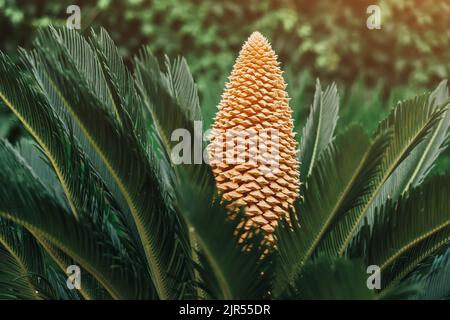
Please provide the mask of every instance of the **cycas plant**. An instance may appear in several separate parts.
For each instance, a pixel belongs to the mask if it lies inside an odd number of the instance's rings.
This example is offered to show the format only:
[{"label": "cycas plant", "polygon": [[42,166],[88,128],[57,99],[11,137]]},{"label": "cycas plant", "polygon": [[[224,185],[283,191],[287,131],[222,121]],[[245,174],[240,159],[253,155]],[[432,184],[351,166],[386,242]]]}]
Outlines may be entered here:
[{"label": "cycas plant", "polygon": [[[173,165],[171,155],[175,149],[171,136],[174,129],[183,128],[194,136],[196,123],[202,114],[195,84],[184,59],[166,60],[163,67],[146,48],[135,58],[132,72],[127,68],[112,41],[104,30],[85,38],[74,31],[50,29],[41,31],[32,51],[21,50],[21,63],[15,64],[6,54],[0,54],[0,99],[19,119],[31,138],[12,145],[2,139],[0,148],[0,299],[192,299],[219,298],[357,299],[449,297],[448,272],[448,244],[450,237],[450,176],[427,177],[434,162],[447,144],[450,118],[447,86],[443,81],[435,91],[399,103],[371,138],[355,124],[336,137],[334,133],[338,116],[339,98],[334,84],[322,92],[319,81],[305,128],[298,135],[300,148],[297,159],[292,159],[289,174],[296,180],[297,161],[302,163],[300,196],[289,209],[289,219],[280,220],[271,240],[277,245],[268,246],[258,228],[243,228],[249,201],[232,206],[220,192],[240,188],[231,184],[223,191],[218,176],[207,163]],[[236,109],[251,102],[271,101],[274,97],[260,87],[265,81],[255,81],[255,90],[246,92],[245,99],[235,101]],[[82,275],[81,290],[69,290],[66,284],[66,268],[71,265],[80,266]],[[382,287],[378,290],[367,289],[367,265],[378,265],[381,270]],[[264,52],[256,50],[249,59],[265,70],[267,61],[257,55]],[[293,125],[287,116],[282,121],[289,139]],[[235,123],[251,121],[248,112],[236,115]],[[240,70],[242,78],[253,76],[251,68]],[[261,35],[254,34],[261,46],[269,45]],[[271,114],[265,109],[269,126],[273,125]],[[290,111],[285,102],[282,111],[287,115]],[[250,105],[258,118],[260,110]],[[282,101],[287,102],[280,86]]]}]

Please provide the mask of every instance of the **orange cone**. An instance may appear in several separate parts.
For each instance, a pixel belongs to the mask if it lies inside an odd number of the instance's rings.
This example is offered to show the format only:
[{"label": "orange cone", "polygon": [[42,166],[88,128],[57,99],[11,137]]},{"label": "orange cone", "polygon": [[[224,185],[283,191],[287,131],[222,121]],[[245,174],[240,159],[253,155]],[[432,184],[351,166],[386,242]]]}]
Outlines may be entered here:
[{"label": "orange cone", "polygon": [[273,243],[273,233],[279,219],[288,214],[299,194],[299,164],[296,154],[297,143],[294,137],[292,118],[286,88],[276,55],[268,41],[258,32],[254,32],[243,46],[233,68],[218,108],[211,136],[211,142],[208,148],[210,162],[216,181],[218,190],[223,193],[223,199],[230,202],[229,210],[234,213],[238,207],[245,206],[246,223],[244,227],[248,230],[252,226],[262,229],[266,234],[266,239]]}]

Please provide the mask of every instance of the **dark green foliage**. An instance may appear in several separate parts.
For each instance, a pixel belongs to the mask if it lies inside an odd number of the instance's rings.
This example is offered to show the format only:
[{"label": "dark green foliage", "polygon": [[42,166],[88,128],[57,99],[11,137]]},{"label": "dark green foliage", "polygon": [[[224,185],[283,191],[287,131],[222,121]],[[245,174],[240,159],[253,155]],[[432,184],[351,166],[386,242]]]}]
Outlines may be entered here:
[{"label": "dark green foliage", "polygon": [[204,170],[199,170],[195,173],[184,172],[180,174],[181,178],[177,188],[180,208],[192,228],[192,236],[200,250],[198,254],[199,261],[198,268],[198,273],[202,284],[200,288],[205,291],[206,297],[216,299],[241,299],[248,298],[255,299],[268,298],[272,277],[271,260],[269,256],[262,256],[265,247],[260,244],[262,237],[255,234],[242,243],[238,243],[244,232],[238,227],[243,218],[242,214],[232,221],[226,218],[228,213],[224,206],[219,203],[211,175],[206,174],[207,164]]},{"label": "dark green foliage", "polygon": [[[371,136],[357,124],[337,131],[339,102],[336,85],[331,85],[323,92],[318,82],[306,126],[296,123],[300,146],[300,159],[304,160],[302,194],[291,217],[291,223],[283,221],[276,233],[277,247],[268,247],[260,233],[253,231],[244,240],[241,227],[242,211],[230,220],[225,205],[221,201],[208,163],[175,165],[171,160],[173,130],[181,128],[194,133],[194,121],[203,119],[196,87],[185,59],[165,60],[163,67],[147,47],[135,60],[132,73],[105,30],[83,37],[78,32],[51,28],[41,31],[31,51],[20,50],[21,63],[16,63],[7,55],[0,53],[0,99],[15,115],[32,139],[20,139],[14,146],[0,137],[0,297],[8,299],[243,299],[248,298],[329,299],[448,298],[449,287],[441,282],[448,278],[448,244],[450,240],[449,174],[430,178],[430,171],[447,146],[450,114],[447,86],[443,81],[435,91],[399,103]],[[83,274],[81,291],[71,291],[65,286],[67,265],[80,265]],[[371,264],[380,265],[383,288],[379,290],[368,289],[366,268]],[[306,86],[300,86],[297,99],[305,98]]]},{"label": "dark green foliage", "polygon": [[[383,275],[382,287],[389,287],[400,280],[405,275],[416,268],[418,263],[423,260],[423,256],[427,256],[441,247],[443,243],[450,241],[450,222],[447,215],[450,205],[450,187],[447,176],[435,177],[428,182],[413,190],[406,196],[401,198],[396,202],[388,201],[375,212],[374,223],[363,226],[349,251],[350,257],[363,257],[368,265],[378,265]],[[428,211],[427,215],[423,214]]]},{"label": "dark green foliage", "polygon": [[450,249],[444,249],[443,252],[440,252],[434,256],[429,258],[419,266],[418,270],[411,275],[407,280],[407,281],[424,283],[422,290],[413,297],[415,299],[450,299],[450,289],[448,284],[450,281]]},{"label": "dark green foliage", "polygon": [[[315,299],[366,299],[366,300],[375,298],[375,293],[367,289],[366,282],[367,276],[362,263],[358,260],[332,259],[322,257],[306,264],[301,276],[295,280],[294,284],[290,292],[286,293],[285,299],[293,296],[305,300]],[[342,290],[343,286],[347,290]]]}]

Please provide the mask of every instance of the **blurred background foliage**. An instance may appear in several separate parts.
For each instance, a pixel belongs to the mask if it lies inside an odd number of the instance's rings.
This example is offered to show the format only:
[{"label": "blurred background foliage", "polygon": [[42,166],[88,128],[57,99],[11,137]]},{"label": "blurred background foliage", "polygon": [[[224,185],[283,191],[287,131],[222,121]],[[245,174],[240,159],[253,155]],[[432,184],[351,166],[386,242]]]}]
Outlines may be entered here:
[{"label": "blurred background foliage", "polygon": [[[310,69],[322,79],[342,80],[346,83],[361,79],[372,85],[378,82],[381,77],[389,85],[409,83],[425,85],[447,76],[450,65],[450,33],[448,29],[450,13],[450,4],[448,0],[315,0],[157,0],[57,0],[52,1],[0,0],[2,50],[13,51],[19,45],[28,47],[36,27],[52,24],[65,24],[67,5],[78,4],[82,11],[82,26],[85,30],[94,25],[101,25],[107,28],[126,54],[132,55],[144,44],[148,44],[154,53],[173,55],[183,54],[187,58],[194,74],[219,78],[228,72],[244,39],[253,31],[257,29],[270,38],[283,64],[296,71]],[[373,3],[381,5],[382,30],[370,30],[366,27],[367,7]]]},{"label": "blurred background foliage", "polygon": [[[340,121],[346,124],[359,121],[370,133],[397,101],[420,91],[433,89],[442,79],[448,78],[450,67],[450,1],[443,0],[218,0],[34,0],[0,0],[0,49],[10,54],[15,52],[18,46],[29,47],[37,29],[48,24],[65,26],[67,5],[75,4],[80,5],[82,32],[89,33],[91,27],[105,26],[123,53],[130,58],[145,44],[158,56],[168,55],[172,57],[179,55],[185,56],[198,83],[207,128],[210,123],[227,77],[243,42],[253,30],[258,30],[268,37],[279,56],[285,75],[297,125],[302,126],[311,103],[315,78],[320,78],[322,83],[328,84],[334,81],[338,83],[343,114]],[[3,109],[0,113],[0,136],[7,136],[13,141],[21,133],[14,118]],[[381,9],[381,30],[369,30],[365,24],[369,15],[366,11],[370,4],[378,4]],[[436,171],[450,166],[450,158],[443,157]]]}]

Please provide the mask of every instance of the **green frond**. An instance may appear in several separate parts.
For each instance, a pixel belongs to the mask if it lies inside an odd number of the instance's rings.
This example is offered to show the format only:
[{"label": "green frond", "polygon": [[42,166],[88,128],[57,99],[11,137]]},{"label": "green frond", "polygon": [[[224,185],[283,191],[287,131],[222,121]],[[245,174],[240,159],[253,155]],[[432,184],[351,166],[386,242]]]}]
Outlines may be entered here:
[{"label": "green frond", "polygon": [[[438,121],[423,139],[397,167],[383,185],[380,190],[367,214],[370,219],[373,215],[374,209],[381,206],[388,199],[396,199],[410,188],[421,184],[424,180],[432,168],[438,156],[446,147],[447,141],[449,137],[450,117],[450,112],[447,108],[443,113]],[[427,103],[428,112],[437,112],[442,108],[448,106],[450,101],[448,98],[448,89],[445,80],[430,94]]]},{"label": "green frond", "polygon": [[[18,151],[23,158],[33,171],[46,187],[48,187],[53,196],[57,198],[60,203],[64,205],[64,194],[60,184],[50,164],[46,160],[45,155],[39,147],[32,140],[22,139],[18,146]],[[70,291],[66,285],[66,271],[68,266],[76,264],[77,263],[44,238],[36,234],[32,234],[39,244],[60,269],[59,271],[49,268],[47,279],[56,278],[51,282],[51,287],[58,292],[56,297],[64,297],[67,299],[78,299],[77,290]],[[111,297],[106,291],[89,273],[83,271],[83,279],[81,288],[79,292],[83,298],[88,300],[95,299],[111,299]],[[98,208],[90,216],[100,215],[101,216],[107,216],[106,212],[104,212],[105,208]],[[89,193],[95,198],[95,194]]]},{"label": "green frond", "polygon": [[[59,118],[62,126],[69,133],[69,145],[79,145],[80,150],[72,153],[70,162],[59,164],[63,169],[69,164],[83,163],[71,167],[72,174],[84,167],[84,182],[77,179],[68,179],[68,183],[72,183],[75,190],[67,190],[76,201],[83,204],[81,210],[92,211],[88,206],[90,201],[84,201],[83,196],[92,194],[92,190],[82,190],[83,186],[96,185],[98,190],[102,189],[103,182],[120,208],[115,214],[120,214],[123,221],[129,231],[127,232],[133,239],[136,248],[133,250],[139,252],[135,256],[145,260],[145,255],[138,234],[135,223],[126,200],[110,171],[105,165],[97,150],[92,144],[77,122],[70,114],[69,102],[51,76],[51,71],[47,69],[41,57],[54,53],[51,49],[53,45],[64,54],[76,68],[82,70],[82,75],[86,77],[86,85],[92,90],[100,90],[102,97],[113,104],[105,107],[105,112],[120,123],[125,132],[134,132],[129,117],[120,107],[123,99],[128,99],[127,103],[135,105],[137,93],[133,90],[129,95],[121,97],[124,87],[116,87],[116,82],[111,78],[109,66],[113,63],[108,58],[113,59],[115,70],[119,68],[120,61],[113,54],[110,47],[115,45],[108,42],[103,33],[100,38],[91,39],[92,43],[96,45],[95,50],[90,48],[78,48],[79,45],[85,47],[90,45],[78,33],[65,30],[52,29],[40,31],[40,36],[35,42],[38,47],[35,51],[31,52],[22,51],[22,59],[32,72],[34,79],[40,88],[48,106]],[[93,75],[89,74],[89,65],[95,70]],[[98,177],[86,179],[93,175],[93,170]],[[84,62],[84,55],[89,55],[89,59]],[[99,59],[92,55],[95,53],[99,54]],[[79,160],[75,156],[88,158]],[[82,162],[88,162],[92,169]],[[97,197],[91,197],[92,200],[96,201]],[[101,51],[99,47],[104,48],[105,52]],[[119,88],[123,90],[119,95]]]},{"label": "green frond", "polygon": [[[142,257],[138,254],[136,246],[130,237],[131,232],[125,225],[116,209],[111,205],[112,201],[109,194],[105,189],[100,179],[94,175],[90,169],[84,166],[73,166],[73,176],[71,180],[73,188],[73,190],[77,190],[77,202],[82,204],[82,210],[88,212],[89,219],[100,228],[109,237],[116,248],[120,251],[123,256],[128,256],[131,261],[136,264],[143,264]],[[60,184],[55,174],[41,149],[32,140],[22,139],[18,145],[18,151],[20,155],[31,168],[39,179],[60,202],[64,206],[64,194]],[[76,164],[78,157],[70,162]]]},{"label": "green frond", "polygon": [[429,262],[422,264],[415,273],[406,279],[406,281],[422,283],[423,287],[422,291],[415,295],[413,299],[427,300],[450,299],[450,249],[446,248],[443,253],[428,258]]},{"label": "green frond", "polygon": [[6,220],[0,218],[0,299],[43,299],[50,298],[48,290],[39,281],[45,278],[45,263],[40,249],[34,240],[32,236],[23,229]]},{"label": "green frond", "polygon": [[101,63],[107,84],[111,88],[110,92],[116,104],[121,106],[118,110],[124,131],[133,131],[137,139],[147,148],[151,148],[147,124],[149,120],[147,116],[148,112],[143,107],[142,97],[138,94],[134,79],[132,75],[127,68],[115,44],[103,27],[97,35],[93,30],[92,35],[90,40],[92,45],[95,49],[98,59]]},{"label": "green frond", "polygon": [[[62,123],[53,111],[47,104],[44,97],[29,84],[30,79],[20,74],[22,71],[15,67],[7,57],[2,54],[0,67],[6,76],[0,80],[0,92],[5,103],[14,111],[40,147],[25,145],[21,147],[23,154],[31,165],[35,165],[38,173],[42,173],[39,177],[56,192],[56,196],[61,198],[60,191],[62,189],[74,214],[78,217],[81,212],[87,212],[92,216],[97,215],[96,219],[101,219],[111,211],[110,205],[101,182],[83,154],[78,148],[75,140],[71,139],[71,132],[66,131]],[[60,184],[53,179],[52,170],[56,173]],[[48,165],[43,158],[48,158]],[[9,76],[14,72],[14,78]]]},{"label": "green frond", "polygon": [[[62,127],[64,127],[69,134],[74,137],[72,142],[78,143],[80,147],[87,156],[90,162],[103,180],[119,205],[121,209],[125,214],[125,220],[129,216],[127,211],[128,207],[113,178],[87,137],[82,131],[75,119],[71,115],[67,106],[69,102],[64,98],[64,94],[59,90],[58,85],[54,80],[40,57],[54,53],[51,49],[52,45],[57,46],[59,50],[66,54],[70,60],[77,68],[81,68],[87,73],[86,69],[81,67],[82,61],[80,54],[91,54],[95,53],[91,49],[81,48],[79,53],[70,42],[77,42],[87,46],[86,42],[78,33],[73,33],[73,41],[69,39],[71,31],[61,31],[52,29],[40,31],[40,37],[35,42],[38,46],[35,51],[28,52],[21,50],[22,59],[32,72],[35,81],[45,98],[45,102],[48,106],[58,118]],[[90,76],[86,81],[91,89],[102,88],[103,96],[108,96],[111,102],[112,96],[111,91],[108,90],[105,77],[99,74],[102,67],[94,56],[90,56],[86,64],[93,64],[96,75]],[[109,113],[113,118],[118,114],[110,108]],[[96,79],[101,79],[101,83],[97,85],[92,82]]]},{"label": "green frond", "polygon": [[166,70],[161,70],[158,62],[148,49],[144,49],[135,61],[136,65],[136,79],[138,87],[143,95],[145,104],[152,116],[152,119],[162,141],[167,155],[169,155],[173,145],[171,138],[172,134],[175,130],[180,128],[188,130],[194,138],[194,120],[201,121],[201,112],[198,99],[196,86],[189,71],[186,61],[182,58],[178,58],[172,64],[166,56],[165,64]]},{"label": "green frond", "polygon": [[[406,175],[410,179],[400,179],[407,182],[400,186],[400,191],[404,192],[411,187],[415,187],[421,184],[433,167],[436,160],[446,147],[450,136],[449,132],[450,124],[450,111],[448,108],[442,116],[438,123],[420,145],[415,148],[408,157],[407,161],[401,164],[402,167],[401,172],[407,172]],[[450,104],[447,82],[446,80],[441,82],[438,86],[430,95],[428,103],[437,110],[437,109]]]},{"label": "green frond", "polygon": [[389,141],[389,134],[382,134],[372,142],[361,127],[353,126],[345,134],[341,135],[324,150],[306,183],[304,189],[304,201],[297,208],[299,227],[295,223],[292,229],[287,227],[281,228],[277,231],[277,239],[280,255],[275,291],[279,292],[295,280],[304,265],[316,252],[335,222],[339,218],[349,210],[361,206],[361,199],[365,197],[376,174],[381,162],[383,154]]},{"label": "green frond", "polygon": [[300,148],[301,176],[306,180],[311,173],[322,152],[334,137],[334,133],[338,118],[339,104],[339,96],[337,92],[337,88],[335,84],[330,86],[323,92],[319,81],[317,78],[313,104],[311,105],[310,112],[306,123],[303,129],[300,139]]},{"label": "green frond", "polygon": [[[33,45],[38,50],[53,49],[48,41],[51,41],[58,44],[58,49],[61,50],[60,54],[69,59],[84,80],[86,85],[91,91],[95,93],[99,100],[104,101],[105,110],[113,118],[120,123],[119,106],[117,105],[106,79],[102,66],[97,57],[95,49],[91,47],[88,41],[78,33],[66,28],[62,28],[56,29],[52,27],[46,29],[41,29]],[[49,77],[49,85],[56,85],[51,83],[51,79]],[[46,69],[41,69],[41,72],[46,72]],[[40,68],[36,64],[35,68]]]},{"label": "green frond", "polygon": [[64,189],[69,204],[75,216],[78,216],[74,197],[72,192],[69,191],[69,184],[68,173],[63,171],[61,164],[64,160],[64,154],[62,144],[60,138],[64,136],[61,123],[50,109],[46,105],[42,95],[41,95],[29,84],[29,80],[17,66],[4,54],[0,53],[0,80],[0,98],[5,104],[18,118],[26,129],[43,150],[55,171]]},{"label": "green frond", "polygon": [[102,284],[114,298],[133,298],[146,297],[151,291],[140,270],[127,265],[128,261],[121,258],[119,253],[101,231],[88,221],[83,219],[77,220],[64,209],[39,181],[29,168],[24,163],[16,151],[5,142],[0,142],[0,178],[5,184],[0,190],[0,216],[15,222],[50,242],[76,261],[80,266],[84,268]]},{"label": "green frond", "polygon": [[[78,66],[75,59],[57,39],[53,39],[53,34],[48,34],[41,47],[36,48],[34,56],[40,65],[45,71],[64,103],[64,107],[88,141],[95,153],[102,161],[104,166],[110,173],[127,203],[134,221],[148,264],[149,271],[161,299],[178,298],[180,286],[184,286],[190,277],[191,270],[189,254],[186,249],[187,233],[171,206],[163,189],[154,155],[149,160],[147,151],[132,133],[124,130],[111,113],[106,101],[101,101],[97,95],[92,89],[91,79],[87,79],[79,69],[85,69]],[[69,32],[68,36],[78,37],[75,32]]]},{"label": "green frond", "polygon": [[[145,105],[143,97],[139,94],[137,86],[134,78],[127,68],[113,41],[105,30],[101,29],[99,34],[93,33],[91,39],[91,43],[96,49],[97,56],[102,63],[104,70],[105,76],[109,84],[113,89],[111,91],[117,102],[123,108],[119,108],[124,132],[133,132],[138,142],[146,153],[150,161],[157,161],[161,167],[159,171],[162,180],[168,179],[164,177],[171,169],[167,168],[163,157],[160,157],[160,146],[156,131],[151,124],[152,120],[150,114]],[[109,188],[120,205],[121,209],[127,213],[127,217],[132,215],[122,194],[110,173],[106,170],[102,170],[103,165],[99,165],[99,172],[106,182]],[[170,198],[170,183],[165,183],[167,189],[166,194]],[[96,158],[95,151],[90,153],[90,156]],[[101,159],[97,159],[95,163],[101,163]]]},{"label": "green frond", "polygon": [[365,270],[361,261],[355,260],[347,260],[343,258],[337,258],[321,257],[306,264],[301,274],[296,280],[294,284],[286,296],[281,295],[282,298],[294,299],[315,300],[351,300],[371,300],[376,298],[375,290],[367,288],[367,279],[369,275],[365,273]]},{"label": "green frond", "polygon": [[179,172],[180,181],[177,189],[179,193],[179,201],[178,206],[188,222],[199,248],[199,287],[204,290],[209,298],[218,299],[259,299],[268,297],[271,280],[271,254],[262,257],[265,247],[261,245],[262,235],[252,235],[241,244],[239,240],[243,234],[242,228],[237,228],[241,221],[240,215],[230,220],[225,204],[221,204],[215,188],[214,180],[208,176],[201,176],[202,172],[200,169],[197,176],[193,177],[190,172]]},{"label": "green frond", "polygon": [[[82,271],[82,276],[81,287],[78,291],[85,300],[98,300],[111,299],[112,297],[94,277],[90,273]],[[59,268],[59,273],[63,273],[67,279],[66,271],[68,267],[72,265],[76,265],[76,262],[67,255],[61,250],[43,237],[36,234],[35,233],[35,237],[40,245]],[[63,281],[63,287],[66,283],[66,280]],[[61,286],[60,282],[58,286]]]},{"label": "green frond", "polygon": [[[64,297],[70,299],[79,299],[78,291],[74,290],[70,291],[66,285],[66,280],[67,276],[64,271],[55,272],[53,269],[53,261],[47,256],[45,251],[39,245],[34,235],[24,228],[6,219],[0,218],[0,249],[2,258],[0,260],[0,299],[60,299]],[[65,279],[55,279],[56,275]],[[83,276],[87,276],[86,272]]]},{"label": "green frond", "polygon": [[281,294],[280,298],[310,300],[376,300],[383,299],[387,300],[394,299],[394,300],[410,298],[419,292],[420,288],[417,284],[411,283],[404,284],[386,291],[382,295],[377,293],[377,290],[369,287],[368,282],[371,273],[367,273],[365,265],[361,259],[346,259],[342,257],[330,257],[322,256],[314,260],[308,262],[303,269],[301,274],[290,288]]},{"label": "green frond", "polygon": [[388,287],[383,293],[403,283],[407,283],[404,279],[418,268],[419,265],[428,258],[447,246],[449,242],[449,237],[450,227],[446,227],[441,230],[434,232],[426,237],[415,245],[398,259],[395,262],[392,267],[388,268],[388,272],[385,272],[388,285]]},{"label": "green frond", "polygon": [[388,131],[392,131],[393,135],[385,154],[378,173],[374,179],[369,191],[363,200],[363,204],[351,210],[341,219],[338,222],[333,231],[334,235],[334,240],[330,242],[332,252],[336,252],[340,255],[344,255],[346,250],[359,229],[365,217],[370,220],[373,215],[371,212],[378,206],[382,204],[388,199],[392,197],[390,193],[381,191],[389,189],[389,186],[386,187],[386,181],[392,176],[402,163],[410,154],[427,136],[439,123],[442,114],[447,110],[441,106],[437,108],[429,103],[429,94],[423,94],[412,99],[400,102],[387,119],[381,122],[376,134],[381,134]]},{"label": "green frond", "polygon": [[[27,138],[22,138],[16,145],[16,150],[37,176],[43,184],[47,187],[54,197],[58,199],[63,206],[67,203],[63,188],[55,172],[42,149],[35,141]],[[67,205],[67,209],[70,210],[70,209]]]},{"label": "green frond", "polygon": [[375,213],[373,224],[364,226],[349,250],[349,256],[354,257],[364,257],[368,265],[376,265],[380,267],[382,278],[382,286],[387,287],[397,282],[411,271],[426,258],[450,242],[450,175],[440,177],[435,177],[429,182],[413,190],[409,194],[402,197],[396,202],[390,200]]}]

